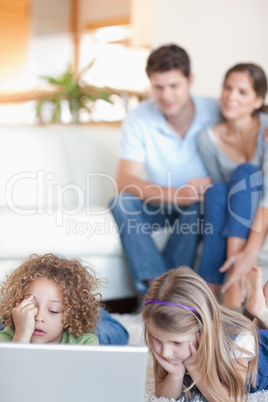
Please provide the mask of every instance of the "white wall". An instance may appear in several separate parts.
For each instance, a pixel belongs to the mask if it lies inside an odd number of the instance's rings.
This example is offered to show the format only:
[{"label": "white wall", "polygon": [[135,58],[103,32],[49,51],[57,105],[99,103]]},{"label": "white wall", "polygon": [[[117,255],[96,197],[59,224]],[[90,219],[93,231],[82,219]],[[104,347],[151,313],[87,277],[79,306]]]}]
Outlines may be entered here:
[{"label": "white wall", "polygon": [[254,62],[262,66],[268,75],[268,48],[267,44],[268,32],[268,0],[155,0],[152,16],[154,22],[152,40],[153,47],[166,43],[174,42],[187,49],[192,61],[192,69],[196,77],[193,89],[194,93],[203,95],[218,96],[221,88],[223,75],[229,67],[239,62]]}]

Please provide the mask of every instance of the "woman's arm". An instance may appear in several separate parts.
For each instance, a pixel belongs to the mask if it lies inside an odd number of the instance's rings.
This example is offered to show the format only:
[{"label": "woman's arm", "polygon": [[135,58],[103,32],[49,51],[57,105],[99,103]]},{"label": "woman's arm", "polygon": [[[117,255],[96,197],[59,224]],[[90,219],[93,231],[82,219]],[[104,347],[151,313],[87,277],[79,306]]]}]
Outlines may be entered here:
[{"label": "woman's arm", "polygon": [[220,269],[220,272],[224,272],[233,266],[233,274],[228,280],[222,288],[222,292],[226,292],[235,282],[242,282],[242,286],[244,281],[246,273],[249,272],[252,266],[256,265],[258,258],[259,253],[261,249],[268,231],[268,209],[262,206],[258,208],[255,216],[249,236],[244,248],[238,253],[233,255],[229,258],[228,258]]},{"label": "woman's arm", "polygon": [[200,133],[197,139],[198,150],[204,164],[213,183],[224,182],[222,175],[218,158],[218,154],[219,150],[215,142],[211,140],[211,135],[213,135],[213,127],[205,130]]}]

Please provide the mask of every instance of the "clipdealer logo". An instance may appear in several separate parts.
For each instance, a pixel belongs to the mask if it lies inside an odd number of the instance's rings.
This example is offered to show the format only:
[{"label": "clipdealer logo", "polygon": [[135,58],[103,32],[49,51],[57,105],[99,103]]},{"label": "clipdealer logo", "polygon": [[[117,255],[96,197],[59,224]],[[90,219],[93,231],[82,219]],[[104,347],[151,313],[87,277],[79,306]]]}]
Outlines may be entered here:
[{"label": "clipdealer logo", "polygon": [[[52,172],[47,172],[40,170],[35,172],[19,172],[12,176],[7,182],[5,190],[5,201],[10,210],[16,214],[24,216],[41,215],[55,215],[56,222],[56,226],[62,226],[66,217],[70,216],[74,217],[83,211],[89,215],[101,215],[109,212],[109,207],[103,207],[99,210],[92,209],[92,195],[94,192],[94,180],[104,179],[110,183],[108,184],[112,189],[114,196],[117,194],[117,186],[116,181],[112,176],[102,173],[87,173],[85,180],[85,187],[82,187],[75,183],[62,184],[56,183],[55,176]],[[21,192],[26,191],[25,188],[31,193],[26,197],[27,202],[22,202]]]},{"label": "clipdealer logo", "polygon": [[[254,219],[256,211],[261,199],[262,195],[263,176],[261,171],[257,171],[249,176],[249,182],[247,183],[246,179],[241,180],[230,189],[228,196],[228,210],[231,216],[245,227],[250,228],[256,231],[260,232],[262,229],[262,222],[259,222],[259,227],[252,227],[252,223]],[[231,206],[232,197],[239,195],[239,193],[247,189],[249,185],[251,196],[250,203],[250,216],[247,218],[241,216],[236,212],[234,212]]]}]

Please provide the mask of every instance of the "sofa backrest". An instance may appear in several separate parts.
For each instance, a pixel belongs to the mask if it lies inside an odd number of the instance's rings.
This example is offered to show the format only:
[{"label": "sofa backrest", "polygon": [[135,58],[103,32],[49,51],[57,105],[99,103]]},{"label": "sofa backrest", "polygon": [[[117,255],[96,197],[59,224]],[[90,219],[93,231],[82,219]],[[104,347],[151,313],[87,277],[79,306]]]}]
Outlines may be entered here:
[{"label": "sofa backrest", "polygon": [[63,206],[69,209],[75,205],[93,206],[92,208],[98,206],[102,207],[107,205],[109,201],[116,193],[115,179],[120,138],[120,128],[110,127],[63,125],[53,125],[49,126],[0,126],[0,165],[1,169],[0,178],[0,207],[8,206],[12,208],[23,208],[30,211],[34,208],[51,208],[55,206]]}]

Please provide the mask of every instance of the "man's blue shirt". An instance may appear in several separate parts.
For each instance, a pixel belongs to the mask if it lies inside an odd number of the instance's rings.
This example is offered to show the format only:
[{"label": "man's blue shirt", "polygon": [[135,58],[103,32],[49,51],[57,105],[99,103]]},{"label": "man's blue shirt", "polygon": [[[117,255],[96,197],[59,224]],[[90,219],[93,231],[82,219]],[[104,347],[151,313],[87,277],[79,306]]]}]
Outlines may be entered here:
[{"label": "man's blue shirt", "polygon": [[127,118],[123,124],[123,128],[120,150],[120,158],[139,162],[145,165],[145,180],[158,185],[178,188],[193,178],[208,176],[197,149],[197,136],[203,129],[216,123],[220,120],[220,115],[219,104],[217,100],[211,98],[191,96],[195,110],[194,118],[183,139],[169,127],[163,114],[156,104],[151,100],[143,102],[134,110],[130,112]]}]

